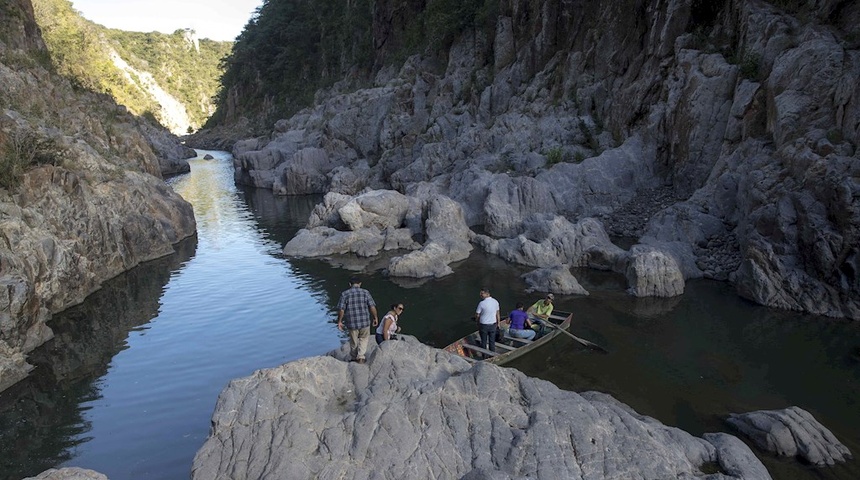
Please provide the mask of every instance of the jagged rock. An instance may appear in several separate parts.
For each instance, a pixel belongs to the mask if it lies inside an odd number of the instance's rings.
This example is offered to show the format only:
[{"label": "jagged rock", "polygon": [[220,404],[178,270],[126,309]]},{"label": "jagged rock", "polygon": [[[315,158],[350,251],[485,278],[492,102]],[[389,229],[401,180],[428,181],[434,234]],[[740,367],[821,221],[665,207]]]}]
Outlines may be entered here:
[{"label": "jagged rock", "polygon": [[564,294],[589,295],[589,292],[579,284],[578,280],[572,275],[569,265],[560,265],[558,266],[538,269],[521,276],[528,285],[528,292],[537,291]]},{"label": "jagged rock", "polygon": [[727,422],[753,441],[759,448],[781,456],[798,457],[814,465],[832,465],[852,458],[850,451],[826,428],[822,425],[808,412],[795,406],[786,409],[749,412],[742,414],[732,414],[727,418]]},{"label": "jagged rock", "polygon": [[[353,197],[332,193],[326,195],[322,204],[316,206],[309,219],[308,228],[300,230],[284,247],[284,254],[289,256],[310,257],[352,253],[362,256],[373,256],[384,250],[406,249],[414,252],[392,258],[386,270],[389,275],[419,278],[444,276],[453,272],[448,264],[467,258],[472,249],[469,240],[471,233],[465,222],[462,210],[457,203],[441,195],[432,195],[423,199],[403,195],[393,191],[369,191]],[[426,243],[422,245],[411,238],[415,235],[423,235]],[[334,227],[347,229],[342,232]]]},{"label": "jagged rock", "polygon": [[419,278],[430,277],[441,277],[454,272],[448,264],[466,259],[473,248],[469,240],[471,233],[465,222],[463,211],[457,203],[450,199],[441,195],[434,195],[424,201],[424,209],[427,213],[427,219],[424,223],[425,234],[427,242],[421,249],[402,256],[393,258],[389,264],[387,271],[389,275]]},{"label": "jagged rock", "polygon": [[613,259],[626,253],[612,244],[599,221],[592,218],[586,218],[574,224],[562,217],[549,215],[535,215],[524,222],[524,233],[512,239],[494,239],[484,235],[476,235],[473,241],[486,251],[516,263],[539,267],[549,267],[565,264],[575,267],[586,266],[590,258],[589,252],[603,252],[594,256]]},{"label": "jagged rock", "polygon": [[328,172],[332,171],[332,164],[326,151],[318,148],[303,148],[293,154],[291,159],[274,168],[272,190],[275,195],[296,195],[326,193],[329,185]]},{"label": "jagged rock", "polygon": [[484,203],[485,228],[488,234],[496,236],[507,237],[515,236],[522,232],[523,221],[530,216],[539,213],[554,212],[558,210],[551,190],[543,183],[530,177],[522,177],[510,178],[506,176],[499,176],[489,185],[487,197]]},{"label": "jagged rock", "polygon": [[[47,325],[51,314],[79,303],[107,280],[143,262],[174,252],[172,245],[193,234],[196,226],[191,206],[161,180],[162,169],[158,158],[178,158],[188,153],[175,137],[132,115],[106,97],[73,86],[69,80],[44,67],[44,62],[30,60],[49,57],[33,15],[30,1],[5,2],[4,14],[0,16],[0,30],[9,33],[0,37],[0,86],[4,99],[4,109],[0,115],[0,149],[4,155],[15,155],[15,148],[27,145],[42,150],[32,152],[46,157],[40,165],[26,165],[14,181],[0,189],[0,266],[0,370],[0,391],[23,378],[31,367],[25,363],[25,356],[54,335]],[[13,68],[6,64],[12,58],[26,59]]]},{"label": "jagged rock", "polygon": [[[330,190],[352,195],[364,188],[442,193],[461,204],[468,226],[482,225],[489,235],[507,237],[508,244],[481,239],[479,243],[520,264],[547,265],[556,252],[511,253],[535,246],[523,241],[529,219],[541,213],[563,215],[574,223],[592,215],[604,220],[611,234],[625,233],[675,258],[685,279],[705,277],[734,282],[740,294],[764,305],[860,319],[860,216],[857,147],[860,143],[860,54],[855,43],[860,7],[836,2],[805,2],[796,16],[767,3],[738,0],[715,6],[671,0],[635,16],[618,17],[602,2],[580,5],[544,0],[527,16],[513,3],[497,20],[495,33],[466,33],[454,40],[443,69],[419,55],[379,72],[372,87],[351,92],[346,87],[318,93],[316,105],[278,123],[273,133],[253,146],[260,158],[253,167],[240,162],[241,178],[263,187],[272,179],[265,169],[274,169],[301,148],[320,148],[336,159],[327,175]],[[629,259],[609,248],[572,263],[624,273]],[[374,31],[382,52],[399,41],[397,28]],[[623,11],[638,11],[635,2],[625,0],[612,6]],[[382,4],[376,14],[403,19]],[[743,59],[722,54],[729,47]],[[723,38],[737,39],[738,44],[721,44]],[[648,195],[668,188],[668,194]]]},{"label": "jagged rock", "polygon": [[629,292],[638,297],[670,297],[683,294],[685,285],[684,277],[674,257],[658,250],[637,245],[632,248],[628,260],[628,265],[625,273],[629,287]]},{"label": "jagged rock", "polygon": [[50,469],[34,477],[28,477],[23,480],[108,480],[107,476],[96,471],[74,467],[65,467],[67,468],[55,469]]},{"label": "jagged rock", "polygon": [[338,209],[338,214],[342,222],[346,224],[349,229],[354,231],[366,228],[373,228],[382,229],[390,227],[398,227],[402,225],[410,208],[410,198],[395,191],[387,191],[372,191],[356,196]]},{"label": "jagged rock", "polygon": [[742,441],[723,433],[699,438],[641,415],[606,394],[564,392],[548,382],[527,377],[516,370],[484,364],[471,365],[463,359],[407,338],[370,347],[367,364],[348,363],[348,345],[323,357],[307,358],[232,381],[219,397],[212,420],[211,434],[193,459],[192,479],[229,478],[372,478],[384,471],[386,476],[401,478],[691,478],[701,476],[704,463],[718,464],[724,479],[769,480],[766,470]]}]

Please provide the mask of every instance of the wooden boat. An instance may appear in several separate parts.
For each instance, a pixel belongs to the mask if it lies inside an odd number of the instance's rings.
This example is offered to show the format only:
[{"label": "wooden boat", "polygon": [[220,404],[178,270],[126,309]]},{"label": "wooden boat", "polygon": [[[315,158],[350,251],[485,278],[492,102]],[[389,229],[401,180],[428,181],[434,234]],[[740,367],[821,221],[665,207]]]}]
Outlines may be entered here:
[{"label": "wooden boat", "polygon": [[554,311],[548,321],[552,324],[545,327],[546,333],[541,337],[535,340],[529,340],[512,337],[508,335],[509,321],[507,317],[501,321],[501,327],[505,334],[501,342],[495,342],[496,352],[481,348],[480,336],[477,331],[457,340],[443,349],[448,352],[455,354],[473,362],[481,361],[501,365],[521,356],[538,347],[547,343],[557,336],[562,334],[561,330],[566,330],[570,326],[572,319],[572,313],[558,311]]}]

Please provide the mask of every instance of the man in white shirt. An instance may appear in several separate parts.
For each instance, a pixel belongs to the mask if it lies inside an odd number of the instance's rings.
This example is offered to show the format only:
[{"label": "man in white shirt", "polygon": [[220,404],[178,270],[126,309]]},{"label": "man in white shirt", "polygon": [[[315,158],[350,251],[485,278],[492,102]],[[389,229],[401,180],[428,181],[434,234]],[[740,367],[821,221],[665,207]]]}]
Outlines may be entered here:
[{"label": "man in white shirt", "polygon": [[495,352],[495,342],[496,332],[500,322],[500,306],[497,300],[491,297],[489,289],[485,287],[479,292],[482,300],[478,305],[476,311],[476,318],[481,341],[481,347]]}]

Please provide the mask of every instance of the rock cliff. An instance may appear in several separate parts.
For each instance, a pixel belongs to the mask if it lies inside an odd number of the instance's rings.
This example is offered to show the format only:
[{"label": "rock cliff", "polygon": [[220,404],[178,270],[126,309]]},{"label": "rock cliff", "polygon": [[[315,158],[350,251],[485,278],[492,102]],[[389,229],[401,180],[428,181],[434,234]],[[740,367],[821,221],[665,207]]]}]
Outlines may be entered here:
[{"label": "rock cliff", "polygon": [[[422,2],[381,2],[375,7],[373,29],[377,66],[371,85],[357,90],[349,79],[318,93],[312,106],[276,123],[267,135],[235,143],[236,181],[286,194],[337,192],[354,196],[365,188],[393,189],[409,195],[444,194],[462,205],[468,226],[481,225],[494,240],[516,240],[528,231],[527,219],[541,213],[560,215],[575,223],[591,216],[613,235],[633,237],[639,245],[621,256],[599,252],[581,261],[628,276],[632,295],[672,296],[683,292],[683,280],[705,277],[732,282],[739,294],[763,305],[860,320],[860,40],[860,6],[855,2],[824,1],[768,2],[760,0],[698,1],[499,1],[492,28],[464,28],[443,51],[411,56],[402,64],[391,61],[391,45],[403,45],[410,17],[422,13]],[[483,239],[479,244],[494,247],[500,243]]]},{"label": "rock cliff", "polygon": [[24,377],[31,367],[26,363],[26,354],[53,336],[46,323],[53,313],[78,303],[108,279],[141,263],[173,252],[172,245],[196,232],[192,207],[161,181],[163,166],[158,158],[166,152],[183,152],[177,138],[128,113],[108,97],[83,90],[53,72],[45,45],[33,18],[33,8],[28,0],[0,0],[0,119],[0,160],[4,164],[0,194],[0,331],[0,391]]}]

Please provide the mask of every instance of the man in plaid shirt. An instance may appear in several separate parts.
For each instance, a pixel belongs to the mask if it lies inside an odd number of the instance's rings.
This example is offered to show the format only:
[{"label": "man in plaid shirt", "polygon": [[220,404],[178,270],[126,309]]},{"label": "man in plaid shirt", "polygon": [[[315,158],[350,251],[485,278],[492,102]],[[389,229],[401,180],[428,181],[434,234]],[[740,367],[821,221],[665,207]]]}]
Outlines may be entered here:
[{"label": "man in plaid shirt", "polygon": [[338,329],[342,331],[345,323],[348,330],[350,342],[350,350],[352,361],[359,363],[365,363],[365,357],[370,331],[372,316],[372,326],[376,327],[378,323],[377,312],[373,298],[367,290],[361,288],[361,279],[353,276],[350,280],[351,287],[343,292],[338,303],[338,317],[337,321]]}]

